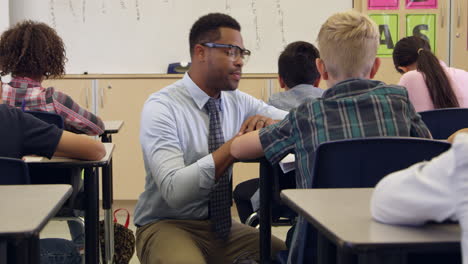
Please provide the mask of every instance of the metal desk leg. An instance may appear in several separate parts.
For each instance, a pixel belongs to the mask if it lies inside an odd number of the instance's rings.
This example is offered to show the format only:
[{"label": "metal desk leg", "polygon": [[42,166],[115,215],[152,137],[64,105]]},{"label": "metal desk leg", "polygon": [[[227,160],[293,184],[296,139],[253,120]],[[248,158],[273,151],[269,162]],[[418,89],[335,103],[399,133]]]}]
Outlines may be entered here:
[{"label": "metal desk leg", "polygon": [[40,262],[40,251],[39,238],[39,234],[36,234],[28,239],[28,244],[29,256],[30,260],[29,263],[32,264],[39,264]]},{"label": "metal desk leg", "polygon": [[104,238],[105,244],[105,256],[104,263],[113,263],[114,251],[114,229],[112,211],[113,196],[112,169],[112,159],[108,166],[102,168],[102,182],[103,198],[104,222],[105,223],[104,230],[105,234]]},{"label": "metal desk leg", "polygon": [[[104,230],[105,234],[104,238],[105,244],[105,257],[104,262],[109,264],[113,263],[114,251],[114,232],[113,217],[112,215],[113,211],[112,207],[113,199],[113,178],[112,161],[111,159],[109,166],[102,168],[102,181],[103,199],[104,221]],[[103,133],[101,138],[102,142],[112,142],[112,134]]]},{"label": "metal desk leg", "polygon": [[7,241],[2,239],[0,239],[0,264],[7,264],[8,255],[7,246]]},{"label": "metal desk leg", "polygon": [[271,204],[272,168],[270,164],[266,160],[262,160],[260,166],[260,222],[260,263],[263,264],[270,263],[271,253]]},{"label": "metal desk leg", "polygon": [[112,135],[110,134],[105,133],[101,135],[101,141],[104,143],[111,143],[112,141]]},{"label": "metal desk leg", "polygon": [[337,251],[337,262],[335,263],[342,264],[346,264],[353,263],[353,254],[349,252],[347,252],[342,249],[338,248]]},{"label": "metal desk leg", "polygon": [[397,250],[391,250],[382,252],[378,252],[374,250],[369,251],[364,253],[360,253],[358,256],[358,263],[361,264],[371,264],[375,263],[382,264],[406,264],[406,255],[404,252]]},{"label": "metal desk leg", "polygon": [[84,173],[85,173],[84,182],[84,191],[86,196],[85,219],[85,263],[90,264],[95,264],[99,263],[99,259],[98,226],[99,213],[98,208],[99,204],[98,200],[99,194],[99,183],[96,171],[94,168],[85,168]]},{"label": "metal desk leg", "polygon": [[[336,263],[336,259],[334,257],[335,252],[334,249],[333,244],[323,235],[319,232],[317,230],[317,263],[320,264]],[[306,240],[307,242],[307,237]]]}]

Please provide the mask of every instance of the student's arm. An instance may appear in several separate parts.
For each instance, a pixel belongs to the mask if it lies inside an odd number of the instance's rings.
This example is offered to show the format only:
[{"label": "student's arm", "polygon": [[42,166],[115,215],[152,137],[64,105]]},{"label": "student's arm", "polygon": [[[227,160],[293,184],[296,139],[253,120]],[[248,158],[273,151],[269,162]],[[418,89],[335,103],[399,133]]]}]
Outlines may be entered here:
[{"label": "student's arm", "polygon": [[105,154],[105,150],[103,144],[100,142],[83,135],[78,135],[64,131],[51,124],[49,124],[27,113],[23,113],[20,109],[9,109],[21,125],[22,141],[22,155],[38,155],[50,158],[53,154],[60,154],[60,156],[90,160],[100,160]]},{"label": "student's arm", "polygon": [[104,146],[101,142],[84,135],[78,135],[64,130],[62,135],[57,146],[56,151],[54,155],[79,159],[88,160],[100,160],[105,156],[106,152]]},{"label": "student's arm", "polygon": [[[261,129],[243,135],[236,138],[232,144],[231,149],[231,154],[238,159],[253,159],[265,155],[269,162],[276,163],[292,150],[294,149],[295,139],[290,118],[291,113],[283,120],[277,123]],[[290,112],[294,115],[294,111]]]},{"label": "student's arm", "polygon": [[256,130],[235,138],[231,146],[231,153],[235,158],[240,160],[253,159],[260,157],[264,155],[263,149],[260,141],[259,134],[259,130]]},{"label": "student's arm", "polygon": [[400,171],[388,175],[376,185],[371,201],[371,211],[373,218],[380,222],[391,224],[419,225],[429,221],[443,221],[454,216],[457,204],[457,194],[454,170],[456,169],[456,159],[453,148],[428,162],[422,162]]},{"label": "student's arm", "polygon": [[104,133],[104,124],[102,120],[97,116],[83,108],[78,104],[69,96],[63,93],[58,91],[54,91],[53,94],[54,107],[55,107],[57,113],[63,117],[66,131],[67,130],[78,133],[83,133],[89,135],[99,135]]}]

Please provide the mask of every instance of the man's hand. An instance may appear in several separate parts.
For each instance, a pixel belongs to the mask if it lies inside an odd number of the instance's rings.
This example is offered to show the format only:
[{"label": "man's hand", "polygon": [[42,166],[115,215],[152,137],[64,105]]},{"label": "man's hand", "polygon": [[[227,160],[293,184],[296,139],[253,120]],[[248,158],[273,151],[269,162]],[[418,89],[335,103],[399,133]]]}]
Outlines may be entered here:
[{"label": "man's hand", "polygon": [[242,125],[238,134],[238,135],[242,135],[246,133],[266,127],[277,122],[277,121],[274,120],[270,118],[260,115],[255,115],[250,117],[249,117]]}]

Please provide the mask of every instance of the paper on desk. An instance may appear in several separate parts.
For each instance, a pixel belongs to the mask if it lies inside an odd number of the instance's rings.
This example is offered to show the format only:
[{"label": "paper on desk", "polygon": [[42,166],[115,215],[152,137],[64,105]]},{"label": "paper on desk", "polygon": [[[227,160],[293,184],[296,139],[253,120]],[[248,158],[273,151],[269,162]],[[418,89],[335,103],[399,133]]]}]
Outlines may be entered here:
[{"label": "paper on desk", "polygon": [[23,157],[23,159],[26,163],[31,162],[39,162],[43,160],[44,158],[45,157],[37,156],[27,156]]},{"label": "paper on desk", "polygon": [[283,172],[283,173],[287,173],[295,169],[295,155],[293,154],[289,154],[283,158],[279,163],[280,166]]}]

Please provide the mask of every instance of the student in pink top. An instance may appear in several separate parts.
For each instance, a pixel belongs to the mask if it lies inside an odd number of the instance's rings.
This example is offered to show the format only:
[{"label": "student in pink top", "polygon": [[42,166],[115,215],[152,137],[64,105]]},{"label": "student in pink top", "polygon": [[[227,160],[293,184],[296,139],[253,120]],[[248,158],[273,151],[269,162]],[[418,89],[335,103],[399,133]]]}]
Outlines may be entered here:
[{"label": "student in pink top", "polygon": [[442,108],[461,107],[468,107],[468,72],[459,69],[448,67],[444,62],[440,61],[431,51],[429,43],[425,40],[419,37],[412,36],[401,39],[396,45],[393,54],[393,59],[396,70],[404,75],[400,79],[399,84],[407,88],[410,100],[418,112]]}]

